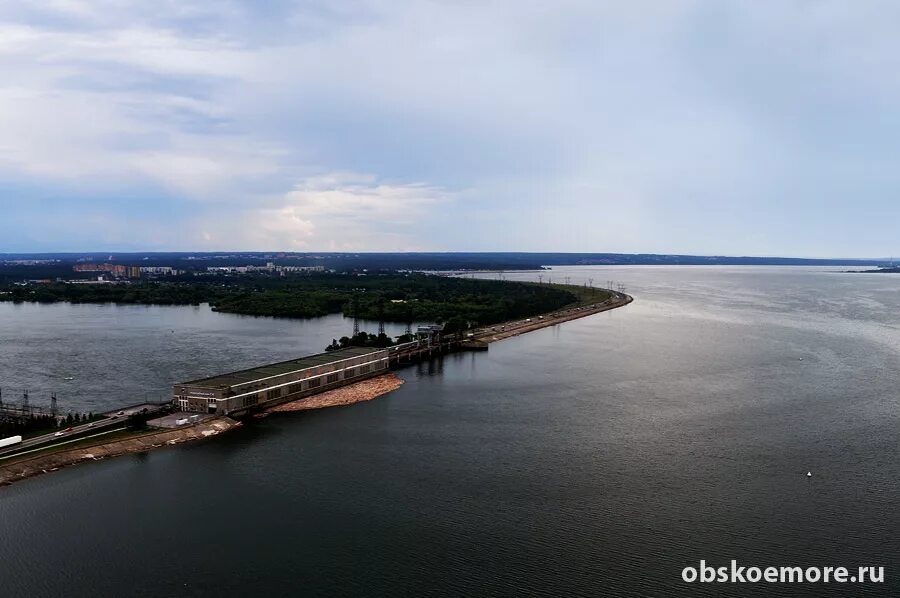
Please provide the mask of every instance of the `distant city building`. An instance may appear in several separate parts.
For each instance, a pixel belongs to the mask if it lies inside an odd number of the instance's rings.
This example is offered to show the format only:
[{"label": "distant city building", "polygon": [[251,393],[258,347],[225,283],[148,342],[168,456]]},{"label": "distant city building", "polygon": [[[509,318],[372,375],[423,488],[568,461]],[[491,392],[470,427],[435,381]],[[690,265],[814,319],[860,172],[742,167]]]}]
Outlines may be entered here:
[{"label": "distant city building", "polygon": [[128,267],[123,265],[116,265],[105,263],[100,264],[88,263],[73,264],[73,270],[77,272],[106,272],[117,277],[124,277],[127,275]]},{"label": "distant city building", "polygon": [[160,275],[174,275],[178,273],[177,269],[167,266],[143,266],[139,268],[139,273],[143,274]]},{"label": "distant city building", "polygon": [[267,262],[265,266],[245,265],[247,266],[211,266],[207,267],[207,272],[232,273],[269,272],[319,272],[324,271],[324,266],[285,266],[277,265],[273,262]]},{"label": "distant city building", "polygon": [[2,262],[4,265],[8,265],[29,266],[51,264],[59,262],[59,260],[53,259],[16,259],[12,260],[6,260]]}]

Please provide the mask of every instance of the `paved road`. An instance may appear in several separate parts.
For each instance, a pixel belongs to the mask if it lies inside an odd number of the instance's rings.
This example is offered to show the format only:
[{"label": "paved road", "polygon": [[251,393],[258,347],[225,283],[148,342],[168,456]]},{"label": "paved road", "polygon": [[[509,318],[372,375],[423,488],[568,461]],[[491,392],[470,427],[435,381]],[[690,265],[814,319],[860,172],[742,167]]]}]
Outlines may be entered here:
[{"label": "paved road", "polygon": [[24,450],[31,449],[68,440],[90,432],[95,432],[123,424],[124,420],[122,416],[115,419],[98,420],[91,423],[72,426],[72,432],[64,432],[61,436],[56,436],[56,432],[26,439],[23,442],[16,445],[0,449],[0,456],[4,456],[14,454]]},{"label": "paved road", "polygon": [[527,319],[510,321],[488,327],[477,328],[473,333],[473,340],[489,342],[506,338],[522,333],[554,325],[580,317],[590,315],[625,305],[631,301],[631,297],[622,293],[610,291],[612,297],[608,300],[603,302],[564,309]]}]

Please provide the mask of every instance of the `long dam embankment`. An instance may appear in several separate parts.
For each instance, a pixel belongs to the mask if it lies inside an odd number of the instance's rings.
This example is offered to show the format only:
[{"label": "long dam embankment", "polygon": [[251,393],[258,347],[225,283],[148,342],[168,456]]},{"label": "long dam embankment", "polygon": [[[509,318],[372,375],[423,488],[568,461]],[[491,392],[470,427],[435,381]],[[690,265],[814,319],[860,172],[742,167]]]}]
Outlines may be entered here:
[{"label": "long dam embankment", "polygon": [[585,304],[530,318],[507,322],[477,329],[473,336],[473,340],[489,343],[565,322],[625,306],[634,301],[632,296],[622,293],[610,291],[610,298],[602,302]]},{"label": "long dam embankment", "polygon": [[[142,452],[210,437],[226,432],[240,425],[239,421],[220,415],[196,424],[172,429],[162,429],[104,441],[78,443],[75,447],[54,449],[49,445],[45,451],[34,450],[37,454],[33,457],[15,456],[0,461],[0,485],[6,485],[16,481],[76,464],[100,460],[130,453]],[[582,301],[578,305],[533,317],[501,323],[477,329],[469,337],[469,341],[485,346],[489,343],[625,306],[633,301],[632,296],[610,291],[610,296],[601,302]],[[323,388],[321,392],[310,394],[294,401],[288,401],[262,410],[258,415],[342,406],[371,400],[394,391],[402,385],[403,380],[390,371],[335,388]],[[403,364],[395,363],[391,369],[398,369]],[[456,347],[460,347],[459,341],[454,341]]]}]

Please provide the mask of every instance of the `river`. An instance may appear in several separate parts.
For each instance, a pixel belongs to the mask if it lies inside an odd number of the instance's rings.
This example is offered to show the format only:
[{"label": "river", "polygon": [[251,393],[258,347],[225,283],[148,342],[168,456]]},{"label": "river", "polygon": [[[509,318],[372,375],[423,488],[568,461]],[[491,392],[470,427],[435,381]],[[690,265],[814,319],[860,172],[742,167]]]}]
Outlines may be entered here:
[{"label": "river", "polygon": [[[407,384],[388,396],[351,407],[271,416],[216,439],[67,469],[0,489],[0,588],[9,596],[70,596],[371,595],[456,596],[895,595],[900,589],[900,465],[896,456],[900,429],[900,276],[839,273],[836,269],[779,267],[571,267],[544,272],[544,279],[622,283],[636,301],[629,306],[492,344],[488,353],[459,354],[399,371]],[[216,314],[203,307],[138,307],[0,304],[0,383],[4,388],[59,389],[60,404],[95,410],[147,393],[164,394],[172,381],[317,351],[349,326],[340,316],[297,322]],[[884,585],[687,585],[680,571],[703,560],[724,566],[733,558],[749,566],[885,566]],[[537,273],[506,273],[505,278],[536,279]]]}]

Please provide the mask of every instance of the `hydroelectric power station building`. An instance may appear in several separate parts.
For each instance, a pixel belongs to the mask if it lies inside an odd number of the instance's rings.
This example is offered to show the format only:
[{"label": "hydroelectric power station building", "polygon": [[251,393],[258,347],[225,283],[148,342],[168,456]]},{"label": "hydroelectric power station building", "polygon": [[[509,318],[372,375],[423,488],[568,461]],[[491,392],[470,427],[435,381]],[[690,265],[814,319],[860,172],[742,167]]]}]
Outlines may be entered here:
[{"label": "hydroelectric power station building", "polygon": [[292,360],[176,384],[173,391],[173,403],[179,411],[225,415],[240,415],[254,409],[272,406],[301,398],[386,372],[390,362],[390,350],[364,347],[351,347]]}]

